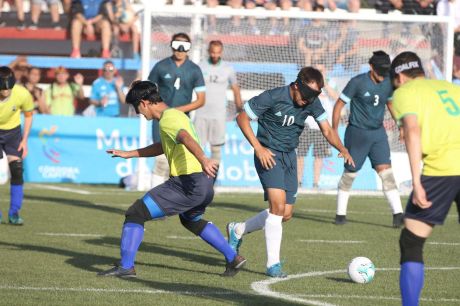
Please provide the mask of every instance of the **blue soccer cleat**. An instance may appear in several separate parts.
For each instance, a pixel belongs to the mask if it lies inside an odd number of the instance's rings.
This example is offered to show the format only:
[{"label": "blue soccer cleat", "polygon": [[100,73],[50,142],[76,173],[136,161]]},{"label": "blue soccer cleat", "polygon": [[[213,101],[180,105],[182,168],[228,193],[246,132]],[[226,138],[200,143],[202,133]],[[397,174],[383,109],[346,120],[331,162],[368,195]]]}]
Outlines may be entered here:
[{"label": "blue soccer cleat", "polygon": [[277,263],[267,268],[266,275],[271,277],[278,278],[286,278],[287,276],[287,274],[286,273],[282,271],[282,267],[281,263]]},{"label": "blue soccer cleat", "polygon": [[227,230],[227,232],[228,242],[230,246],[237,254],[239,253],[239,249],[242,243],[242,238],[238,238],[235,232],[235,226],[238,224],[235,222],[230,222],[232,223],[228,223],[226,228]]}]

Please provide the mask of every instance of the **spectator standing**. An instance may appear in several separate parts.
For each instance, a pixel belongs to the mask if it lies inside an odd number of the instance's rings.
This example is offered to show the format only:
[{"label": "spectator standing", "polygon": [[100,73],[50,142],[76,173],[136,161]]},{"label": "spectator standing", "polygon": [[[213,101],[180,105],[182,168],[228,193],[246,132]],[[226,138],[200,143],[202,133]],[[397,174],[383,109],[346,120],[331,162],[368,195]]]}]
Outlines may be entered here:
[{"label": "spectator standing", "polygon": [[31,25],[28,27],[31,29],[37,29],[38,27],[39,20],[42,10],[42,5],[46,3],[48,4],[52,22],[52,27],[56,30],[62,29],[59,24],[60,19],[59,10],[59,0],[31,0]]},{"label": "spectator standing", "polygon": [[205,78],[207,103],[203,107],[196,110],[194,124],[203,147],[208,142],[211,147],[211,158],[218,161],[221,161],[221,148],[225,141],[226,113],[227,103],[226,92],[229,85],[233,92],[234,102],[238,112],[242,110],[242,102],[240,92],[240,88],[237,83],[236,73],[233,68],[221,59],[224,47],[221,41],[216,40],[209,43],[208,52],[209,58],[200,64],[201,69]]},{"label": "spectator standing", "polygon": [[22,84],[26,82],[28,77],[28,71],[31,66],[28,62],[27,57],[25,56],[17,56],[16,59],[11,62],[8,66],[12,69],[15,76],[16,81]]},{"label": "spectator standing", "polygon": [[94,38],[96,32],[100,32],[101,36],[102,49],[101,56],[103,58],[110,58],[110,47],[112,31],[111,30],[111,25],[108,16],[108,7],[107,5],[109,0],[73,0],[71,8],[71,29],[72,51],[70,56],[74,58],[80,58],[81,54],[80,49],[82,32],[85,32],[88,38]]},{"label": "spectator standing", "polygon": [[69,73],[65,67],[60,66],[55,69],[55,81],[51,84],[49,88],[45,90],[46,103],[48,107],[49,113],[53,115],[72,116],[75,114],[75,99],[79,98],[83,100],[84,96],[82,88],[84,77],[79,73],[74,76],[74,83],[68,83]]},{"label": "spectator standing", "polygon": [[116,117],[120,115],[120,104],[125,102],[125,94],[123,91],[123,80],[121,76],[115,76],[117,71],[112,61],[107,61],[103,63],[102,76],[95,80],[92,85],[91,92],[90,103],[96,107],[96,116],[105,116]]},{"label": "spectator standing", "polygon": [[[188,114],[188,113],[201,107],[205,104],[205,94],[206,88],[202,72],[199,66],[192,62],[187,55],[191,48],[191,39],[186,33],[177,33],[172,36],[170,45],[172,50],[172,56],[166,58],[156,63],[149,75],[148,79],[157,84],[163,101],[170,107],[176,108]],[[164,154],[156,156],[155,166],[152,177],[152,185],[155,186],[162,183],[166,180],[169,174],[169,166]],[[160,141],[158,120],[152,120],[152,135],[154,144]],[[196,100],[192,101],[193,92],[196,92]]]}]

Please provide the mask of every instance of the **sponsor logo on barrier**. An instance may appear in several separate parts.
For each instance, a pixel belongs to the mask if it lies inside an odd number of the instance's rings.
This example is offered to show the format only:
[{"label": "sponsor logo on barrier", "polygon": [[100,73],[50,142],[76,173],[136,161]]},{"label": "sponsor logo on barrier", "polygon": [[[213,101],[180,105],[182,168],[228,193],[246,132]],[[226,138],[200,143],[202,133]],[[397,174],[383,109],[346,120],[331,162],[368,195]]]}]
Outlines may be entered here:
[{"label": "sponsor logo on barrier", "polygon": [[59,149],[56,144],[59,142],[59,138],[58,138],[54,136],[57,130],[57,126],[53,125],[48,129],[43,127],[39,133],[39,138],[42,144],[42,150],[45,157],[49,160],[56,164],[60,163],[60,154]]}]

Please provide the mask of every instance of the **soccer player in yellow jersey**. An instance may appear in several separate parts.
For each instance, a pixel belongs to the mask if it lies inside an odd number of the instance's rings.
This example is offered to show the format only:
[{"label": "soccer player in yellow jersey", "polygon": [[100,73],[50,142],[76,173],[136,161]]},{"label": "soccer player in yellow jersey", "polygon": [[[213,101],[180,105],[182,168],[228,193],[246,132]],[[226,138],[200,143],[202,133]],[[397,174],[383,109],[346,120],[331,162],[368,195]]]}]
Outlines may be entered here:
[{"label": "soccer player in yellow jersey", "polygon": [[226,269],[222,276],[234,276],[247,261],[232,249],[216,226],[202,218],[207,206],[212,200],[214,195],[213,186],[218,167],[218,162],[207,158],[201,148],[193,125],[186,114],[174,108],[170,108],[162,101],[157,85],[149,81],[136,81],[132,86],[126,97],[126,103],[131,104],[137,113],[142,115],[148,120],[159,120],[159,128],[161,141],[141,149],[126,151],[111,149],[106,151],[114,157],[130,158],[135,157],[153,157],[164,153],[170,166],[170,178],[164,183],[153,188],[137,201],[126,211],[120,246],[121,260],[114,268],[98,273],[100,276],[135,277],[134,263],[136,254],[144,235],[144,222],[151,220],[160,219],[166,216],[178,215],[183,226],[190,231],[201,238],[225,256],[226,262]]},{"label": "soccer player in yellow jersey", "polygon": [[[400,237],[401,260],[400,287],[403,306],[410,306],[418,305],[424,279],[423,246],[426,239],[431,233],[434,226],[443,224],[452,203],[460,201],[460,164],[457,159],[460,154],[460,87],[446,81],[425,79],[424,71],[419,57],[414,52],[402,52],[392,62],[391,69],[394,85],[399,88],[394,92],[393,105],[397,118],[402,125],[406,147],[409,157],[412,176],[413,191],[407,204],[404,221],[405,225]],[[423,170],[421,170],[421,161],[423,161]]]},{"label": "soccer player in yellow jersey", "polygon": [[[23,225],[23,219],[19,216],[19,212],[22,206],[23,196],[23,160],[28,153],[27,142],[32,124],[32,118],[34,107],[33,99],[29,91],[20,85],[15,85],[16,81],[13,72],[9,67],[3,66],[0,69],[0,158],[3,158],[3,151],[5,152],[11,174],[10,185],[10,207],[8,215],[9,223],[15,225]],[[21,131],[21,112],[24,113],[24,127],[23,134]],[[0,214],[0,223],[1,221],[1,212]]]}]

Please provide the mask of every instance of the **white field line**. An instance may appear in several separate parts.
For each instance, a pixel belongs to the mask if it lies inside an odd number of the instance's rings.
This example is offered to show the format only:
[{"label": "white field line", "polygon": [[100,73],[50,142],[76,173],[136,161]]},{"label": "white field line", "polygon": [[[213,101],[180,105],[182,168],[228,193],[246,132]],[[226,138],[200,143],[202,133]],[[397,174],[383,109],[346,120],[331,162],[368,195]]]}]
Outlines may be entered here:
[{"label": "white field line", "polygon": [[66,237],[101,237],[105,235],[97,234],[89,234],[71,233],[50,233],[47,232],[43,233],[38,233],[35,235],[47,236]]},{"label": "white field line", "polygon": [[455,246],[460,246],[460,243],[454,242],[427,242],[427,244],[434,245],[440,245]]},{"label": "white field line", "polygon": [[367,243],[366,241],[362,241],[344,240],[297,240],[301,242],[312,243],[323,243],[340,244],[354,244]]},{"label": "white field line", "polygon": [[[329,294],[325,295],[317,294],[298,294],[297,297],[312,298],[330,298],[351,299],[374,300],[401,300],[401,297],[377,296],[371,296],[349,295],[343,295]],[[434,299],[428,298],[420,298],[420,301],[429,302],[450,302],[455,303],[460,301],[460,299],[454,299],[438,298]]]},{"label": "white field line", "polygon": [[[312,300],[309,298],[323,298],[334,297],[336,296],[322,295],[305,295],[287,294],[271,290],[270,286],[274,284],[291,280],[300,278],[322,276],[331,274],[346,273],[346,270],[334,270],[330,271],[323,271],[311,272],[293,275],[289,275],[287,278],[272,278],[260,281],[253,282],[250,287],[259,294],[266,296],[309,305],[322,306],[332,306],[335,304],[330,304],[322,301]],[[460,267],[425,267],[425,270],[460,270]],[[425,298],[426,301],[435,301],[456,302],[460,301],[459,299],[435,299]],[[376,271],[399,271],[399,268],[381,268]],[[344,295],[343,297],[365,298],[366,297],[354,296],[348,296]]]},{"label": "white field line", "polygon": [[224,291],[171,291],[161,290],[123,289],[117,289],[95,288],[79,288],[51,287],[41,287],[19,286],[0,286],[0,290],[13,290],[36,291],[52,291],[75,292],[85,292],[108,293],[120,293],[127,294],[125,293],[140,294],[178,294],[198,296],[211,294],[214,295],[234,295],[234,292]]},{"label": "white field line", "polygon": [[184,236],[168,235],[170,236],[166,236],[166,238],[171,239],[190,240],[200,239],[199,237],[193,236]]},{"label": "white field line", "polygon": [[[386,215],[390,216],[392,214],[389,212],[380,212],[360,211],[347,211],[347,214],[351,214],[370,215]],[[325,213],[330,213],[335,215],[336,214],[336,210],[316,209],[302,208],[300,208],[295,210],[305,212]],[[459,216],[453,212],[446,217],[450,218],[454,217],[456,218]]]},{"label": "white field line", "polygon": [[128,204],[122,204],[106,203],[100,203],[94,202],[96,203],[92,203],[93,205],[98,206],[116,207],[129,207],[133,204],[132,203]]},{"label": "white field line", "polygon": [[73,188],[62,187],[51,185],[46,185],[30,184],[30,186],[31,186],[38,189],[45,189],[61,191],[80,194],[87,195],[93,194],[91,192],[84,190],[83,190],[76,188],[75,189]]}]

